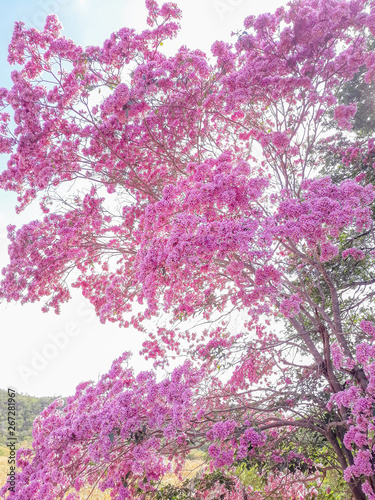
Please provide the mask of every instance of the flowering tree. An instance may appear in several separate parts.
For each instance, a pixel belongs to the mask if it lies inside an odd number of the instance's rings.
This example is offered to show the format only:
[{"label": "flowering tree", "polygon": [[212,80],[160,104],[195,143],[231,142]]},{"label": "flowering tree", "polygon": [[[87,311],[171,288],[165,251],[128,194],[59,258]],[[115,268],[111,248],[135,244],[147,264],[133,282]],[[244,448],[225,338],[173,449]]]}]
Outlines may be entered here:
[{"label": "flowering tree", "polygon": [[[146,336],[143,353],[165,367],[169,356],[185,355],[191,358],[162,383],[152,373],[135,376],[118,361],[97,386],[83,383],[62,411],[57,401],[35,422],[33,449],[18,453],[19,476],[12,498],[63,498],[71,487],[79,492],[84,481],[110,491],[114,498],[146,498],[154,493],[169,466],[164,457],[175,458],[177,472],[190,448],[208,446],[211,470],[255,466],[268,485],[256,494],[251,486],[240,491],[235,479],[199,483],[197,495],[209,495],[221,484],[221,494],[264,497],[311,498],[331,469],[343,474],[353,499],[375,499],[375,396],[375,332],[373,302],[375,240],[373,222],[375,140],[350,132],[357,102],[339,102],[340,92],[356,79],[369,86],[375,75],[375,53],[370,42],[375,33],[375,2],[362,0],[296,1],[272,14],[246,17],[243,29],[234,35],[234,44],[214,42],[211,61],[203,52],[182,47],[172,58],[162,54],[161,44],[178,33],[180,10],[172,2],[159,7],[154,0],[147,0],[149,29],[139,34],[127,27],[111,35],[102,47],[80,47],[62,36],[57,18],[49,15],[42,33],[17,22],[9,50],[9,61],[21,67],[12,73],[13,88],[1,90],[0,151],[10,155],[7,168],[0,176],[1,187],[18,192],[19,211],[36,199],[45,215],[19,229],[8,227],[10,264],[3,270],[0,297],[25,303],[44,300],[43,311],[56,310],[70,298],[69,286],[77,287],[95,307],[101,321],[137,328]],[[169,315],[170,323],[163,327],[148,327],[157,315]],[[330,116],[341,133],[340,141],[324,124]],[[205,320],[208,328],[192,328],[193,317]]]}]

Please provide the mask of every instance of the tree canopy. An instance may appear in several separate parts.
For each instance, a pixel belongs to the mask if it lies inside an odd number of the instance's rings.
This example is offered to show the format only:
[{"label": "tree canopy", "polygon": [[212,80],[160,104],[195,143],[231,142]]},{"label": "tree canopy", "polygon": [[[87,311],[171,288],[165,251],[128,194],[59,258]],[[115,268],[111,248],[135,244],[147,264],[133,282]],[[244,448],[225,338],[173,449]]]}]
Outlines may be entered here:
[{"label": "tree canopy", "polygon": [[[19,442],[25,441],[31,444],[32,440],[32,431],[34,419],[47,407],[54,402],[56,398],[50,397],[34,397],[23,394],[17,394],[17,400],[15,406],[16,420],[17,438]],[[0,446],[6,446],[8,433],[8,418],[7,407],[3,403],[0,407]],[[0,389],[0,400],[3,402],[8,400],[8,395],[7,391]]]},{"label": "tree canopy", "polygon": [[[175,4],[146,0],[149,29],[139,33],[126,27],[111,35],[102,46],[80,47],[63,36],[56,16],[48,16],[43,32],[16,22],[9,50],[9,61],[19,66],[12,74],[13,87],[1,90],[0,152],[10,155],[7,167],[0,175],[0,187],[18,192],[18,211],[38,201],[44,215],[22,227],[8,226],[9,263],[3,270],[0,298],[25,302],[43,301],[43,311],[59,309],[70,297],[70,287],[78,288],[95,307],[100,320],[138,329],[145,337],[143,353],[166,371],[171,357],[187,358],[161,381],[152,370],[136,375],[126,364],[130,353],[123,353],[98,383],[81,383],[66,404],[58,400],[41,413],[34,425],[32,448],[18,452],[17,487],[8,498],[76,499],[84,482],[111,492],[112,498],[160,498],[160,481],[172,467],[178,473],[187,454],[194,448],[206,448],[209,459],[204,477],[198,480],[191,498],[283,498],[287,499],[316,498],[330,472],[344,478],[353,500],[375,499],[375,423],[374,200],[373,82],[375,75],[375,2],[362,0],[296,0],[270,14],[246,17],[243,29],[233,34],[233,44],[217,41],[211,46],[212,57],[183,45],[173,57],[164,55],[160,46],[178,33],[181,12]],[[261,486],[240,483],[235,471],[246,468],[263,481]],[[174,499],[175,490],[163,493]]]}]

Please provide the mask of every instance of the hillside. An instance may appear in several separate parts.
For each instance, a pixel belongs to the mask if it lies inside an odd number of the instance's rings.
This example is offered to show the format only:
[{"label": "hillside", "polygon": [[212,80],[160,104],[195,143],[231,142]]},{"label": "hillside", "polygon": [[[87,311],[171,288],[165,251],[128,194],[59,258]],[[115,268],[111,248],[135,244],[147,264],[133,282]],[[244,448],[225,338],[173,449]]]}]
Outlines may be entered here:
[{"label": "hillside", "polygon": [[[55,397],[35,397],[23,394],[16,394],[16,433],[19,443],[24,441],[28,442],[32,442],[32,428],[35,417],[39,414],[57,398]],[[0,399],[1,403],[0,408],[0,446],[4,446],[6,442],[8,430],[7,416],[7,403],[8,395],[6,390],[0,389]]]}]

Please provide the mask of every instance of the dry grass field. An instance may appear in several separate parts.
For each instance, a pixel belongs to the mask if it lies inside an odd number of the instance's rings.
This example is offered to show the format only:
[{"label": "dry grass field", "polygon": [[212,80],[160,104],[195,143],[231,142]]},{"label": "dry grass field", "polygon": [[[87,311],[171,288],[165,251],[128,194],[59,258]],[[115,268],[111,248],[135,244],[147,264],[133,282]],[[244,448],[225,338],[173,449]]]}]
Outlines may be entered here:
[{"label": "dry grass field", "polygon": [[5,456],[0,456],[0,485],[4,485],[6,481],[7,477],[7,473],[9,472],[9,468],[7,462],[7,457]]}]

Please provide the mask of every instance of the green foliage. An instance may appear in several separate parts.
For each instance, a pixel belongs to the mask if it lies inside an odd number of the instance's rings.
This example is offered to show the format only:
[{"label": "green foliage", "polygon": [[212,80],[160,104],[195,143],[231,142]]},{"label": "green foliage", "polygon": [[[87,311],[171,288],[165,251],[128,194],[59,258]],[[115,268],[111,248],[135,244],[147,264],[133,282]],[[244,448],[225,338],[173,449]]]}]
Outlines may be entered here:
[{"label": "green foliage", "polygon": [[328,471],[326,476],[324,480],[318,489],[318,495],[316,500],[348,500],[351,496],[350,491],[347,484],[343,478],[341,473],[334,469],[329,471]]},{"label": "green foliage", "polygon": [[[334,469],[327,472],[323,481],[320,479],[316,481],[312,481],[309,485],[315,487],[318,492],[318,494],[315,500],[347,500],[351,498],[350,491],[347,484],[342,477],[342,473]],[[239,478],[244,486],[247,487],[251,486],[255,492],[264,492],[264,488],[266,484],[264,477],[259,475],[258,467],[255,466],[248,468],[242,463],[236,470],[236,474]]]},{"label": "green foliage", "polygon": [[[29,444],[32,440],[32,429],[35,418],[57,398],[53,397],[34,397],[22,394],[15,394],[16,406],[15,410],[16,414],[16,433],[19,446],[21,441],[25,441]],[[8,420],[7,406],[8,396],[7,391],[0,389],[0,445],[5,445],[8,434],[8,427],[7,418]]]},{"label": "green foliage", "polygon": [[[349,81],[344,84],[337,96],[339,104],[350,105],[348,104],[356,103],[357,107],[357,111],[353,119],[353,130],[361,136],[371,136],[375,128],[375,85],[374,81],[369,84],[364,81],[364,78],[367,71],[366,67],[362,66],[361,70]],[[371,44],[373,49],[375,44],[372,40]]]},{"label": "green foliage", "polygon": [[[228,476],[221,470],[218,470],[210,474],[205,475],[201,478],[195,478],[191,480],[185,480],[182,484],[177,486],[169,484],[161,487],[152,497],[155,500],[199,500],[201,497],[200,492],[212,491],[216,488],[214,487],[223,486],[229,493],[235,490],[235,484],[232,478]],[[221,500],[225,496],[221,494],[216,497],[212,497],[212,500]]]},{"label": "green foliage", "polygon": [[196,498],[192,489],[185,485],[180,486],[176,486],[168,484],[170,485],[163,486],[160,490],[156,492],[155,496],[153,498],[156,500],[190,500]]}]

